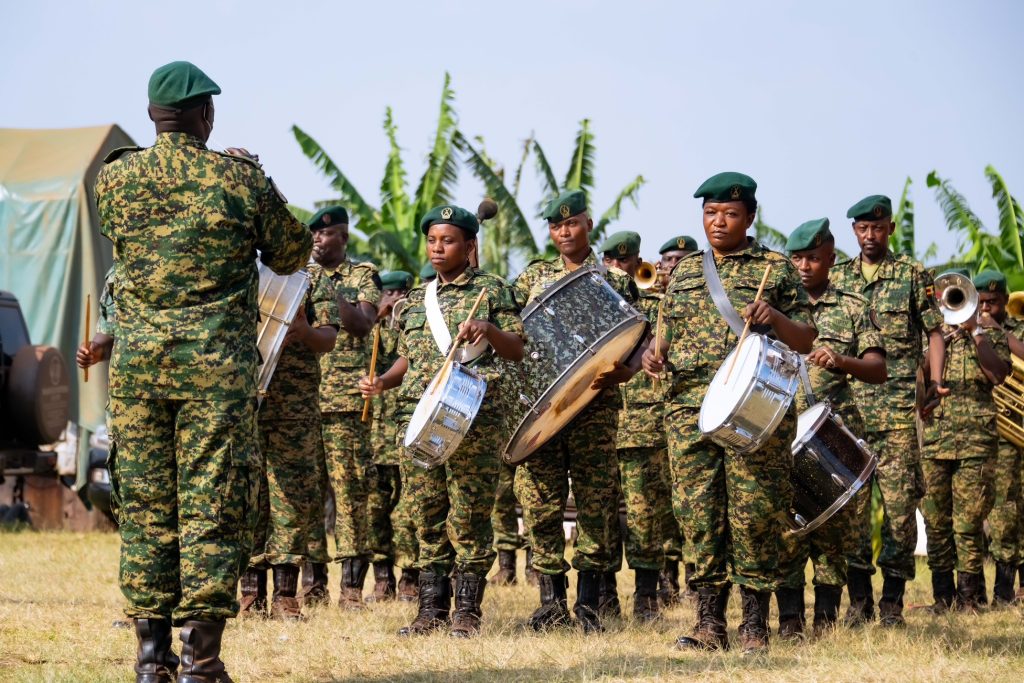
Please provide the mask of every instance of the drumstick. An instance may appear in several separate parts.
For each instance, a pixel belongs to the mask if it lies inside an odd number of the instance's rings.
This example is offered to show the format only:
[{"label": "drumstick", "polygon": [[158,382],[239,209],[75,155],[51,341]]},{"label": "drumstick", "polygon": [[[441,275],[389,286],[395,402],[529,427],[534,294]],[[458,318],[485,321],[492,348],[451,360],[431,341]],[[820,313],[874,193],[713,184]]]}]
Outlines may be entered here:
[{"label": "drumstick", "polygon": [[[443,378],[454,359],[454,356],[464,339],[459,337],[452,345],[450,350],[440,371],[437,376]],[[483,288],[477,298],[466,319],[467,323],[474,318],[481,303],[488,289]],[[436,392],[437,385],[433,388]]]},{"label": "drumstick", "polygon": [[[751,318],[748,317],[739,340],[734,354],[725,378],[726,384],[729,380],[732,372],[739,356],[739,352],[751,326]],[[770,262],[766,267],[765,271],[755,297],[754,304],[758,303],[761,299],[768,278],[771,270]]]},{"label": "drumstick", "polygon": [[[377,362],[379,342],[380,340],[380,324],[375,326],[369,373],[369,380],[372,385],[375,378],[375,370]],[[371,397],[365,397],[361,420],[364,423],[369,420],[369,413],[371,402]]]},{"label": "drumstick", "polygon": [[[91,294],[87,294],[85,313],[84,330],[84,344],[88,346],[89,342],[90,321],[91,315]],[[87,366],[83,368],[84,382],[89,382],[89,367]],[[91,348],[90,350],[90,356],[91,354]]]},{"label": "drumstick", "polygon": [[[656,321],[654,355],[656,359],[660,359],[660,342],[663,326],[663,304],[664,300],[663,299],[659,301],[658,312]],[[655,377],[655,381],[660,381],[660,376]]]}]

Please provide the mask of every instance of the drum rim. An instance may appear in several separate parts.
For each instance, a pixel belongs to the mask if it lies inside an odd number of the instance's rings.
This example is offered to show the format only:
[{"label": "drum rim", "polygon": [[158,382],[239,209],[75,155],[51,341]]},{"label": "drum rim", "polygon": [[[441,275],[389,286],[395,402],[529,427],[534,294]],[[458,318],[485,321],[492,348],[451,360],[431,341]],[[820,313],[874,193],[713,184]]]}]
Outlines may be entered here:
[{"label": "drum rim", "polygon": [[[428,469],[444,463],[461,444],[462,439],[449,452],[443,453],[442,457],[428,466],[424,465],[425,460],[416,458],[414,454],[418,452],[425,455],[434,456],[434,452],[426,453],[418,446],[417,439],[429,425],[433,423],[439,409],[444,404],[439,398],[411,444],[404,441],[408,436],[409,430],[415,417],[415,409],[406,427],[406,436],[403,440],[403,447],[410,451],[410,458],[416,464]],[[475,421],[486,395],[487,385],[486,379],[482,377],[472,368],[458,362],[453,362],[446,378],[443,386],[439,388],[439,395],[444,395],[453,379],[458,372],[465,373],[477,381],[483,383],[483,391],[469,422]],[[423,395],[431,388],[429,383]],[[425,396],[421,396],[421,402]]]},{"label": "drum rim", "polygon": [[[725,419],[713,428],[706,431],[701,425],[704,405],[711,385],[706,390],[701,402],[701,409],[698,415],[698,427],[704,436],[709,436],[732,424],[733,419],[738,415],[737,406],[747,401],[751,395],[752,390],[757,382],[750,382],[744,390],[741,400],[737,401],[726,415]],[[758,360],[757,367],[761,366],[767,353],[766,336],[758,333],[751,333],[743,344],[758,343]],[[734,348],[726,357],[716,370],[711,383],[714,384],[720,373],[727,368],[733,353],[737,352],[738,348]]]},{"label": "drum rim", "polygon": [[[520,318],[524,321],[551,298],[552,295],[570,283],[589,274],[599,273],[598,267],[592,265],[588,265],[579,268],[563,276],[549,285],[531,302],[521,311]],[[601,280],[608,284],[602,277]]]},{"label": "drum rim", "polygon": [[[807,444],[810,439],[833,413],[838,415],[841,421],[841,415],[833,407],[829,401],[819,401],[801,412],[797,417],[797,423],[799,426],[799,417],[804,414],[820,406],[824,406],[824,409],[808,430],[802,435],[798,435],[791,444],[791,451],[794,455]],[[858,438],[846,429],[844,424],[840,421],[840,426],[857,442]]]}]

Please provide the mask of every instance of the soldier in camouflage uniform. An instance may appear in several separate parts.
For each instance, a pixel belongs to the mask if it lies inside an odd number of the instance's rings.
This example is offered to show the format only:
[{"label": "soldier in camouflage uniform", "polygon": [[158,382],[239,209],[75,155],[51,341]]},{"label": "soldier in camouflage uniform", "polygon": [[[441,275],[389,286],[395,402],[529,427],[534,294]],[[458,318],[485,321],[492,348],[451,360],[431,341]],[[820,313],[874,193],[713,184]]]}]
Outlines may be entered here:
[{"label": "soldier in camouflage uniform", "polygon": [[[530,625],[537,630],[570,623],[566,594],[566,572],[570,569],[564,558],[565,543],[563,521],[571,476],[572,492],[577,507],[575,553],[572,562],[578,573],[577,601],[573,611],[585,632],[602,631],[598,610],[601,574],[614,571],[622,561],[615,553],[614,535],[618,524],[619,479],[614,447],[621,399],[615,385],[629,379],[636,370],[627,363],[597,380],[603,390],[574,419],[516,469],[515,493],[523,507],[524,521],[533,553],[531,566],[539,572],[541,606],[530,618]],[[551,238],[561,254],[553,260],[533,260],[513,284],[517,303],[522,308],[565,275],[579,267],[600,266],[588,240],[594,224],[588,215],[585,194],[579,190],[566,192],[551,200],[544,211]],[[635,285],[625,274],[605,270],[605,278],[631,305],[638,297]]]},{"label": "soldier in camouflage uniform", "polygon": [[[498,452],[508,434],[508,417],[515,399],[508,390],[507,377],[515,367],[504,360],[519,362],[523,354],[523,328],[512,293],[502,279],[469,266],[468,257],[480,225],[474,215],[458,206],[443,206],[428,211],[419,226],[427,238],[427,252],[438,274],[436,289],[436,313],[430,313],[431,290],[421,286],[412,291],[402,318],[397,361],[371,383],[367,376],[359,385],[365,396],[399,387],[399,433],[403,435],[414,410],[429,384],[443,366],[449,346],[442,348],[427,319],[432,315],[442,317],[453,340],[464,339],[470,345],[455,356],[489,382],[482,404],[466,437],[447,461],[427,469],[412,463],[413,452],[402,455],[403,483],[412,501],[419,545],[419,610],[414,622],[400,631],[400,635],[422,635],[451,624],[450,636],[469,637],[478,634],[487,572],[494,560],[493,535],[490,519],[499,467]],[[448,575],[455,571],[455,613],[451,618],[451,583]],[[475,318],[466,320],[475,302],[486,288]]]},{"label": "soldier in camouflage uniform", "polygon": [[[418,588],[418,570],[414,567],[417,553],[414,527],[409,509],[408,495],[403,496],[399,464],[400,458],[399,436],[396,425],[396,397],[391,391],[374,402],[373,442],[375,467],[377,471],[377,486],[370,494],[368,501],[369,517],[369,539],[375,576],[374,593],[366,601],[379,602],[395,598],[397,589],[398,596],[405,601],[416,600]],[[400,312],[408,302],[407,297],[413,285],[413,275],[403,271],[392,271],[381,276],[383,291],[376,324],[379,329],[378,369],[390,367],[397,358]],[[402,578],[397,586],[392,566],[402,568]]]},{"label": "soldier in camouflage uniform", "polygon": [[121,538],[120,582],[139,643],[135,668],[138,681],[172,681],[179,662],[171,647],[171,624],[182,626],[179,682],[230,681],[219,655],[225,619],[237,613],[236,586],[251,549],[259,467],[255,443],[257,284],[256,255],[275,272],[286,274],[300,269],[310,255],[311,239],[254,159],[206,149],[213,122],[212,97],[221,89],[196,66],[178,61],[156,69],[149,82],[149,112],[158,132],[154,147],[119,149],[109,155],[97,178],[95,191],[102,234],[112,241],[117,268],[112,296],[119,314],[109,376],[111,436],[118,448],[110,469]]},{"label": "soldier in camouflage uniform", "polygon": [[[925,420],[922,466],[927,489],[921,507],[927,534],[928,564],[933,576],[934,610],[940,612],[950,608],[955,602],[959,608],[976,611],[985,600],[982,576],[984,565],[984,521],[994,502],[993,473],[999,440],[995,424],[996,410],[991,389],[1004,380],[1009,368],[1009,351],[1005,333],[991,316],[978,314],[958,326],[944,325],[946,355],[942,381],[951,393]],[[979,296],[991,298],[995,293],[982,291]],[[954,567],[957,572],[956,590],[952,580]]]},{"label": "soldier in camouflage uniform", "polygon": [[[835,262],[834,240],[827,217],[802,224],[791,235],[786,246],[810,299],[813,324],[818,332],[814,350],[807,357],[809,379],[817,400],[829,402],[855,436],[863,433],[862,421],[852,394],[850,378],[880,385],[887,379],[882,337],[874,325],[868,303],[862,296],[841,291],[829,282],[829,269]],[[843,588],[847,580],[846,540],[851,535],[853,519],[849,512],[852,506],[847,505],[819,527],[801,537],[790,534],[783,535],[783,556],[780,562],[781,582],[776,594],[779,611],[779,636],[784,639],[801,639],[804,633],[805,608],[804,601],[805,568],[809,558],[814,566],[814,634],[819,636],[833,628],[836,622]],[[804,394],[797,395],[798,411],[809,408]],[[861,491],[857,497],[870,497],[870,492]]]},{"label": "soldier in camouflage uniform", "polygon": [[99,301],[99,312],[95,333],[92,339],[82,344],[76,352],[76,363],[79,368],[84,369],[110,358],[116,334],[116,308],[114,304],[112,294],[116,263],[109,268],[104,277],[104,282]]},{"label": "soldier in camouflage uniform", "polygon": [[[874,195],[861,200],[847,211],[862,253],[836,266],[830,276],[838,290],[859,294],[868,300],[881,330],[887,356],[888,382],[878,386],[856,383],[853,391],[866,425],[864,437],[879,459],[873,479],[881,493],[884,515],[882,526],[882,549],[877,561],[883,575],[883,589],[879,604],[880,622],[888,626],[903,626],[902,605],[906,582],[915,578],[916,506],[924,492],[915,422],[915,374],[922,357],[922,337],[928,334],[932,384],[929,394],[936,398],[949,392],[940,383],[943,354],[941,319],[934,297],[932,277],[923,266],[907,256],[890,253],[888,239],[895,229],[889,197]],[[872,590],[871,496],[858,496],[854,513],[855,550],[848,558],[848,588],[850,604],[846,617],[847,625],[857,625],[875,618]]]},{"label": "soldier in camouflage uniform", "polygon": [[[369,519],[367,505],[369,495],[377,486],[369,423],[362,421],[363,400],[356,387],[358,379],[368,370],[370,351],[367,335],[371,333],[377,317],[377,308],[380,298],[380,280],[375,266],[370,263],[356,263],[347,257],[348,232],[348,213],[342,206],[321,208],[308,222],[314,236],[313,264],[309,268],[312,277],[322,272],[332,281],[336,292],[339,319],[341,326],[334,350],[320,356],[321,378],[319,390],[326,472],[335,502],[335,522],[336,560],[342,567],[340,606],[345,609],[364,609],[362,590],[371,555],[368,531]],[[322,590],[318,584],[326,581],[326,567],[317,562],[314,566],[314,595]],[[320,547],[322,540],[319,536],[322,520],[319,509],[311,522],[314,546]]]},{"label": "soldier in camouflage uniform", "polygon": [[[708,650],[728,647],[725,614],[731,583],[740,584],[743,616],[739,629],[744,653],[764,652],[768,646],[767,618],[771,592],[776,588],[784,513],[790,501],[790,445],[795,433],[795,411],[790,411],[765,444],[752,453],[740,455],[702,437],[697,423],[701,404],[717,369],[737,343],[736,333],[716,308],[703,273],[701,254],[691,254],[677,264],[662,306],[665,323],[658,355],[650,344],[643,358],[645,371],[656,375],[669,368],[670,401],[666,409],[665,421],[677,514],[696,561],[691,584],[698,594],[698,622],[693,635],[677,639],[678,648]],[[786,257],[767,249],[745,234],[756,215],[755,181],[744,174],[729,172],[710,177],[693,196],[703,199],[704,227],[728,301],[750,321],[752,332],[771,333],[800,354],[810,352],[815,333],[808,314],[807,297],[795,269]],[[753,302],[767,265],[772,267],[761,301]]]},{"label": "soldier in camouflage uniform", "polygon": [[320,489],[309,484],[318,480],[317,462],[324,459],[318,393],[320,378],[319,355],[334,349],[339,325],[334,287],[321,269],[309,278],[310,284],[300,308],[284,339],[284,346],[257,416],[262,472],[259,499],[259,514],[252,557],[241,581],[242,593],[241,612],[259,615],[266,609],[268,567],[272,568],[274,588],[270,614],[275,619],[294,620],[302,617],[296,594],[300,567],[307,558],[310,519],[323,511]]},{"label": "soldier in camouflage uniform", "polygon": [[[994,503],[988,518],[991,540],[989,549],[996,564],[993,603],[1001,606],[1015,601],[1014,588],[1018,571],[1024,575],[1024,557],[1021,553],[1021,518],[1024,513],[1021,485],[1022,449],[1000,436],[993,477]],[[979,313],[989,315],[1005,331],[1009,352],[1024,359],[1024,344],[1021,340],[1021,322],[1007,316],[1007,285],[1005,275],[991,270],[979,273],[974,281],[980,296]]]},{"label": "soldier in camouflage uniform", "polygon": [[666,290],[673,271],[680,260],[689,254],[698,251],[699,247],[692,237],[680,235],[665,242],[659,250],[659,260],[656,265],[658,276],[654,289],[655,293],[663,294]]}]

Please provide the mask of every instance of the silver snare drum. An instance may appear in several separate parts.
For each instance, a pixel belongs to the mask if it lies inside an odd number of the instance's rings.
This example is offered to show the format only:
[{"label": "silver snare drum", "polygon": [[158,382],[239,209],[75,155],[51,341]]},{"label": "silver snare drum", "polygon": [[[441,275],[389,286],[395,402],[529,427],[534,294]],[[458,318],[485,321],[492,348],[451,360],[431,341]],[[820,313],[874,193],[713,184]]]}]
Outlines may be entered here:
[{"label": "silver snare drum", "polygon": [[428,469],[441,465],[452,455],[470,429],[484,398],[487,382],[472,370],[458,363],[452,363],[444,376],[438,375],[429,385],[417,405],[406,432],[404,443],[414,463],[421,467]]},{"label": "silver snare drum", "polygon": [[[716,373],[702,403],[699,419],[699,427],[702,433],[715,442],[740,454],[753,452],[762,446],[772,434],[790,406],[799,385],[800,356],[781,342],[759,334],[749,334],[741,346],[729,354]],[[736,353],[739,357],[727,382],[726,375]]]},{"label": "silver snare drum", "polygon": [[258,302],[260,317],[257,335],[257,345],[262,361],[257,371],[258,375],[257,386],[260,404],[266,396],[273,374],[282,352],[284,339],[303,302],[311,280],[305,269],[286,276],[277,275],[264,264],[258,263],[259,293]]}]

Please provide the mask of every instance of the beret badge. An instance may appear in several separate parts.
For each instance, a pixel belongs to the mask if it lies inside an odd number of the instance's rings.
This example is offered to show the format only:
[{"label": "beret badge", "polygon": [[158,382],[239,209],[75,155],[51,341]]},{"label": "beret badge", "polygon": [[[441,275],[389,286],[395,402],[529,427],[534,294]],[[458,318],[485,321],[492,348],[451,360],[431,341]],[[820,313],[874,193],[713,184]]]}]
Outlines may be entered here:
[{"label": "beret badge", "polygon": [[730,195],[733,200],[738,200],[741,198],[742,190],[739,185],[733,185],[730,191]]},{"label": "beret badge", "polygon": [[440,213],[442,219],[447,220],[451,219],[453,215],[453,211],[451,207],[444,207]]},{"label": "beret badge", "polygon": [[879,205],[876,205],[873,209],[872,211],[873,215],[877,218],[881,217],[883,213],[883,207]]},{"label": "beret badge", "polygon": [[625,255],[628,249],[628,245],[624,242],[622,243],[621,243],[617,246],[617,250],[620,255]]},{"label": "beret badge", "polygon": [[559,213],[563,219],[570,217],[570,207],[566,204],[561,204],[559,208]]},{"label": "beret badge", "polygon": [[330,225],[332,220],[330,215],[329,213],[325,213],[322,217],[322,223],[325,225]]}]

